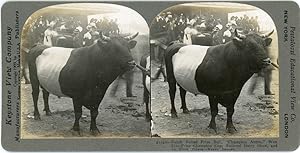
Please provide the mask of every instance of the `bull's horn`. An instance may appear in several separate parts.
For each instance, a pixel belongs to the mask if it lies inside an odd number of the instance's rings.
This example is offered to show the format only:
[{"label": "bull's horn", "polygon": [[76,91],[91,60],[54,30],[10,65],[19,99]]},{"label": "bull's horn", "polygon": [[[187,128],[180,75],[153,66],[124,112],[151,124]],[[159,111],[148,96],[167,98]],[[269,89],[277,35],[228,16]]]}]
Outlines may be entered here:
[{"label": "bull's horn", "polygon": [[110,41],[110,37],[108,37],[104,35],[103,35],[102,31],[100,34],[100,38],[105,41]]},{"label": "bull's horn", "polygon": [[136,33],[136,34],[125,37],[126,40],[131,40],[138,36],[139,32]]},{"label": "bull's horn", "polygon": [[273,34],[274,30],[274,28],[270,33],[266,34],[262,34],[261,37],[266,38]]},{"label": "bull's horn", "polygon": [[242,34],[238,33],[237,29],[235,29],[235,36],[240,39],[242,39],[246,38],[246,36]]}]

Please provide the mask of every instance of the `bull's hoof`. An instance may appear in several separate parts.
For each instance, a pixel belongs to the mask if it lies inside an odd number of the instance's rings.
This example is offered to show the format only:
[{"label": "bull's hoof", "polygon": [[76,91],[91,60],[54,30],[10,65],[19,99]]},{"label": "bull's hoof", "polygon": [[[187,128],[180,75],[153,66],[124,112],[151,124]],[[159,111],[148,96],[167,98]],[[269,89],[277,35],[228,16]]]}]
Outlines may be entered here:
[{"label": "bull's hoof", "polygon": [[34,119],[37,120],[41,120],[41,119],[40,115],[34,115]]},{"label": "bull's hoof", "polygon": [[174,118],[178,118],[177,113],[171,113],[171,117]]},{"label": "bull's hoof", "polygon": [[30,81],[25,81],[25,84],[31,84]]},{"label": "bull's hoof", "polygon": [[136,98],[138,96],[132,95],[128,95],[125,97],[132,98]]},{"label": "bull's hoof", "polygon": [[152,118],[151,115],[146,115],[145,118],[146,121],[149,122],[153,119]]},{"label": "bull's hoof", "polygon": [[226,127],[226,132],[232,134],[236,133],[237,131],[235,127],[233,126],[229,126],[231,127]]},{"label": "bull's hoof", "polygon": [[76,130],[78,129],[74,130],[74,128],[73,128],[70,130],[73,136],[82,136],[80,130]]},{"label": "bull's hoof", "polygon": [[275,93],[271,92],[265,92],[265,95],[275,95]]},{"label": "bull's hoof", "polygon": [[184,115],[185,114],[189,114],[190,113],[188,109],[186,108],[184,109],[183,110]]},{"label": "bull's hoof", "polygon": [[51,116],[52,114],[50,111],[48,112],[46,112],[46,116]]},{"label": "bull's hoof", "polygon": [[218,134],[217,129],[217,128],[210,125],[207,127],[207,131],[208,129],[209,133],[213,133]]},{"label": "bull's hoof", "polygon": [[46,116],[51,116],[52,114],[50,110],[48,111],[44,111],[46,112]]},{"label": "bull's hoof", "polygon": [[91,135],[96,136],[99,134],[100,134],[100,132],[98,128],[92,128],[94,129],[90,129],[90,131]]}]

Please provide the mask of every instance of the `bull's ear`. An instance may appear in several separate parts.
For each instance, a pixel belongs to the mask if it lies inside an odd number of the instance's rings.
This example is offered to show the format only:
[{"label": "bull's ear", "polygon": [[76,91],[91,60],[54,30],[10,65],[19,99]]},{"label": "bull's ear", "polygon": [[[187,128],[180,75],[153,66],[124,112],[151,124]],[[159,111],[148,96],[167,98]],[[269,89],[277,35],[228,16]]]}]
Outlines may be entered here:
[{"label": "bull's ear", "polygon": [[134,40],[130,40],[132,41],[129,41],[129,48],[131,49],[135,47],[137,43],[138,42]]},{"label": "bull's ear", "polygon": [[271,44],[272,40],[271,38],[267,38],[264,40],[267,47],[268,46]]}]

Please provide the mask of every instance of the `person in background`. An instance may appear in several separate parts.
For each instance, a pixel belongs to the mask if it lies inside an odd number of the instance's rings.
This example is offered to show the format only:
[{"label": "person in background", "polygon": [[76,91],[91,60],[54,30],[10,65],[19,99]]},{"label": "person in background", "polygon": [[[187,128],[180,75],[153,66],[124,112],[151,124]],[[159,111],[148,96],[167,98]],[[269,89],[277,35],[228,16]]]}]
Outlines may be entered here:
[{"label": "person in background", "polygon": [[194,35],[198,33],[199,32],[195,29],[193,27],[191,23],[188,23],[186,29],[185,27],[184,32],[183,43],[190,45],[192,44],[192,35]]},{"label": "person in background", "polygon": [[[272,42],[271,45],[268,46],[266,51],[268,56],[271,60],[273,63],[273,64],[266,67],[260,72],[258,74],[254,74],[252,78],[251,77],[250,82],[248,90],[248,94],[252,95],[257,85],[257,82],[259,77],[263,77],[264,81],[264,94],[267,95],[275,95],[275,93],[276,92],[272,91],[272,85],[274,82],[274,80],[273,75],[274,71],[278,71],[279,66],[278,55],[278,43],[275,42],[278,42],[277,31],[273,31],[275,32],[269,37],[272,38]],[[277,64],[276,62],[277,60]],[[275,65],[277,66],[274,66]]]},{"label": "person in background", "polygon": [[256,32],[260,32],[260,28],[258,22],[258,16],[255,16],[253,23],[254,31]]},{"label": "person in background", "polygon": [[110,97],[116,97],[116,94],[118,89],[120,85],[122,80],[124,80],[126,85],[126,97],[137,97],[135,96],[134,96],[132,92],[133,84],[134,74],[134,70],[130,70],[126,72],[121,76],[120,76],[111,84],[111,88],[110,93],[109,92]]},{"label": "person in background", "polygon": [[97,30],[96,24],[93,22],[91,22],[87,27],[88,32],[85,33],[83,37],[83,46],[89,46],[93,44],[95,40],[99,38],[99,32],[95,31]]},{"label": "person in background", "polygon": [[48,26],[44,33],[44,38],[43,43],[44,45],[53,46],[53,38],[59,34],[54,30],[54,27],[56,23],[53,21],[51,21]]},{"label": "person in background", "polygon": [[167,80],[167,78],[165,70],[165,60],[164,62],[165,50],[166,48],[163,47],[165,43],[164,41],[160,42],[161,41],[156,41],[155,44],[157,47],[159,53],[158,58],[158,63],[159,65],[155,74],[154,73],[154,77],[151,78],[151,81],[154,81],[158,79],[161,73],[163,75],[164,81],[165,83]]},{"label": "person in background", "polygon": [[222,35],[222,31],[223,27],[221,23],[221,19],[217,19],[215,25],[216,23],[216,25],[213,30],[212,33],[212,38],[213,40],[212,45],[218,45],[223,43]]},{"label": "person in background", "polygon": [[80,36],[80,32],[79,28],[76,28],[73,32],[72,37],[73,35],[73,46],[74,48],[78,48],[82,47],[82,40]]},{"label": "person in background", "polygon": [[230,23],[228,23],[227,25],[226,23],[226,28],[228,28],[224,31],[223,36],[223,43],[226,43],[232,40],[232,31],[233,29]]}]

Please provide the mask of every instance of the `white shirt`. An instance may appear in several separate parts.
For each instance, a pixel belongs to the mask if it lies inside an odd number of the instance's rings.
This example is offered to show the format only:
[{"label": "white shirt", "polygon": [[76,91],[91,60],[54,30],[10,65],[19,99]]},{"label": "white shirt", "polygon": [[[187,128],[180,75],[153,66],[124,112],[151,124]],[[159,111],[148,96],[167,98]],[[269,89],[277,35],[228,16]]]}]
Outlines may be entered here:
[{"label": "white shirt", "polygon": [[44,42],[43,40],[44,45],[53,46],[52,38],[55,36],[59,35],[58,34],[57,32],[48,28],[48,29],[45,30],[44,35]]},{"label": "white shirt", "polygon": [[232,35],[229,29],[228,29],[224,32],[223,36],[227,37],[231,37]]},{"label": "white shirt", "polygon": [[190,44],[192,44],[192,37],[190,36],[197,34],[198,32],[196,29],[188,27],[186,27],[184,31],[183,43]]}]

